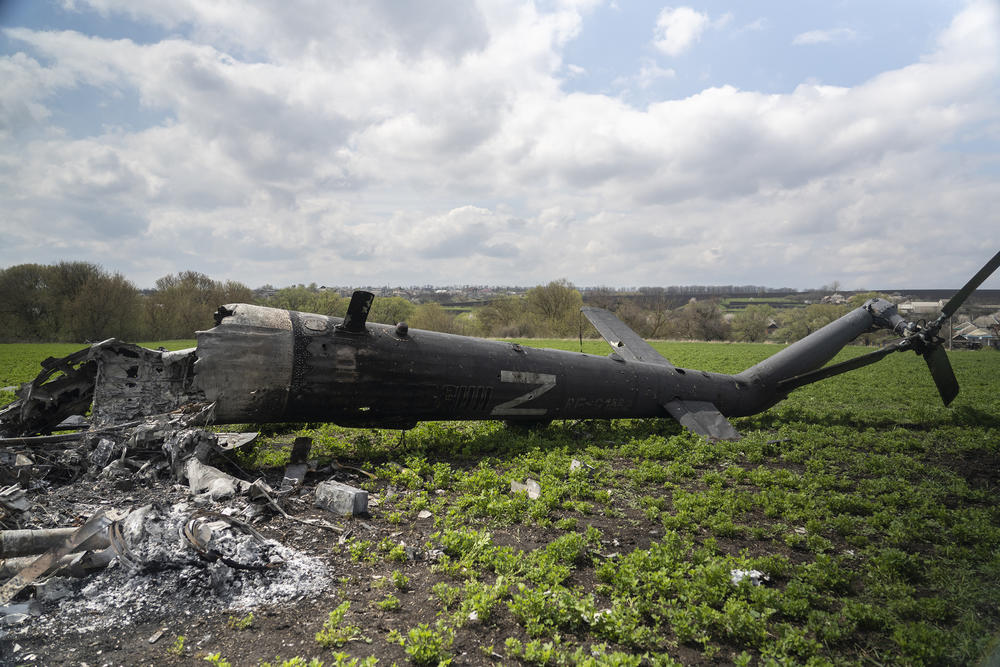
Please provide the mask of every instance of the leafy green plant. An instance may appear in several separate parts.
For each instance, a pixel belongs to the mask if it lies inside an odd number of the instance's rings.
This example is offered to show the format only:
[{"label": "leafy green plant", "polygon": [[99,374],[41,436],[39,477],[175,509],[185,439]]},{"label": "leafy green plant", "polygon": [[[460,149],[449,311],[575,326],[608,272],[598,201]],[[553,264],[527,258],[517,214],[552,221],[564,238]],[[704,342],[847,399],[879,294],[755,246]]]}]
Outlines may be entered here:
[{"label": "leafy green plant", "polygon": [[348,546],[351,559],[356,562],[373,562],[376,560],[373,554],[373,545],[371,541],[367,540],[362,540],[352,539]]},{"label": "leafy green plant", "polygon": [[175,639],[173,643],[168,647],[167,652],[173,655],[179,656],[179,655],[183,654],[185,647],[185,636],[179,634]]},{"label": "leafy green plant", "polygon": [[401,603],[399,599],[393,595],[388,595],[381,600],[375,602],[374,605],[379,609],[383,611],[396,611],[400,609]]},{"label": "leafy green plant", "polygon": [[448,665],[451,661],[449,650],[454,640],[454,631],[439,621],[433,628],[426,624],[420,624],[409,630],[405,636],[397,632],[390,633],[389,640],[400,644],[413,663],[420,666],[429,665]]},{"label": "leafy green plant", "polygon": [[442,605],[446,610],[454,605],[461,597],[462,593],[462,589],[456,586],[452,586],[445,582],[438,582],[432,586],[432,593],[438,598]]},{"label": "leafy green plant", "polygon": [[240,617],[230,616],[227,622],[227,626],[231,629],[240,630],[245,630],[253,626],[254,614],[250,611],[247,615]]},{"label": "leafy green plant", "polygon": [[400,591],[405,591],[409,588],[410,578],[398,570],[394,570],[391,576],[391,579],[396,589]]},{"label": "leafy green plant", "polygon": [[343,622],[351,604],[345,601],[330,613],[322,628],[315,636],[315,640],[324,647],[339,647],[351,641],[362,641],[371,642],[368,638],[362,635],[360,627]]}]

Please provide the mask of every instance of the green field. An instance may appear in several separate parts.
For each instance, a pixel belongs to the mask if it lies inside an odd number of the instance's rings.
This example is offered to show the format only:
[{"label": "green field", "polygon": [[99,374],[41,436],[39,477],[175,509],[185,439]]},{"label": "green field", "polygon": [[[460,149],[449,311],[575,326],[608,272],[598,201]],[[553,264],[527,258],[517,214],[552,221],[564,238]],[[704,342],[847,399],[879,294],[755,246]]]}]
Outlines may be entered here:
[{"label": "green field", "polygon": [[[397,595],[423,595],[406,632],[376,633],[366,609],[350,608],[348,620],[369,628],[371,643],[352,642],[340,649],[357,658],[382,655],[387,644],[403,646],[408,655],[446,659],[455,638],[481,637],[482,651],[501,664],[663,664],[709,662],[748,664],[971,664],[987,651],[1000,626],[1000,354],[990,351],[948,353],[963,391],[950,408],[943,408],[922,359],[912,354],[894,355],[877,364],[797,391],[789,399],[761,415],[733,420],[744,440],[709,444],[668,420],[566,421],[535,430],[514,429],[495,422],[425,423],[406,433],[311,424],[275,428],[242,462],[247,467],[273,468],[287,462],[289,440],[299,433],[314,437],[313,454],[373,471],[377,478],[366,485],[378,504],[371,522],[406,529],[422,509],[432,511],[435,531],[429,546],[445,552],[439,561],[409,563],[393,539],[374,543],[355,537],[341,545],[345,591],[369,585],[372,570],[434,584]],[[652,344],[678,366],[725,372],[739,371],[781,348],[773,345],[686,343]],[[34,376],[29,360],[67,353],[74,346],[0,346],[0,382],[11,385]],[[543,494],[535,501],[509,491],[510,481],[539,480]],[[770,577],[765,586],[731,582],[732,571],[756,569]],[[604,354],[610,349],[601,341],[584,341],[584,351]],[[541,341],[544,345],[579,350],[579,341]],[[380,614],[399,605],[388,589]],[[574,457],[593,468],[569,472]],[[866,352],[861,347],[844,349],[843,357]]]}]

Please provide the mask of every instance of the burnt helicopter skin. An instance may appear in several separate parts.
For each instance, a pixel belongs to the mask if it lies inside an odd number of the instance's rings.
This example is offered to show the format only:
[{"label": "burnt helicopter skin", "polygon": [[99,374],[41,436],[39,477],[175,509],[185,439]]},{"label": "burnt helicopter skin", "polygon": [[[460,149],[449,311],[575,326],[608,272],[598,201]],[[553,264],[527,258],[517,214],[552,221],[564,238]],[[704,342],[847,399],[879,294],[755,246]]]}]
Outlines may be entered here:
[{"label": "burnt helicopter skin", "polygon": [[[51,406],[83,403],[86,383],[93,386],[93,413],[97,426],[118,423],[196,403],[211,405],[212,423],[327,422],[356,427],[410,428],[420,421],[496,419],[527,424],[559,419],[672,417],[692,431],[716,439],[740,438],[726,418],[757,414],[783,399],[795,388],[879,361],[892,352],[911,350],[924,357],[944,403],[949,404],[960,390],[937,332],[965,300],[1000,264],[1000,251],[944,306],[937,320],[922,324],[905,321],[890,302],[876,298],[739,374],[722,374],[675,367],[609,311],[585,306],[583,313],[614,350],[607,356],[525,347],[517,344],[366,322],[373,294],[355,291],[345,319],[245,304],[229,304],[218,309],[215,328],[197,333],[197,347],[176,352],[160,352],[109,340],[50,366],[78,374],[77,381],[48,389],[46,372],[23,389],[21,399],[0,414],[0,426],[7,436],[42,432],[67,412]],[[902,338],[878,350],[838,364],[823,366],[858,335],[878,328],[894,332]],[[31,412],[32,395],[46,404]]]},{"label": "burnt helicopter skin", "polygon": [[607,356],[526,347],[516,344],[364,322],[364,314],[372,298],[369,293],[355,292],[347,320],[241,304],[225,306],[217,314],[218,326],[198,335],[198,358],[193,367],[195,383],[215,406],[215,420],[221,423],[247,421],[251,415],[254,422],[331,421],[346,426],[412,427],[417,421],[498,419],[527,423],[561,419],[675,416],[694,430],[716,437],[736,437],[725,417],[749,415],[769,407],[783,397],[777,382],[821,366],[845,344],[877,323],[890,327],[894,306],[877,299],[738,376],[676,368],[608,311],[587,308],[584,313],[616,350]]}]

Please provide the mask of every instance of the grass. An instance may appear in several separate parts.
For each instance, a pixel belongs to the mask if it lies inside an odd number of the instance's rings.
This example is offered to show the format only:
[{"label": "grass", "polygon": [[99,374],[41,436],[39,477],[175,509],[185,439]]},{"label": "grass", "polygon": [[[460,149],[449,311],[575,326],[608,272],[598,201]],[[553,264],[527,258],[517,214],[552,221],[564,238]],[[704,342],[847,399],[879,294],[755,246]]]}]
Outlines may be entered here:
[{"label": "grass", "polygon": [[[422,548],[441,551],[436,561],[409,565],[398,541],[347,540],[340,553],[349,574],[353,563],[387,573],[382,602],[354,613],[345,602],[329,615],[321,644],[348,649],[364,644],[365,654],[380,655],[379,646],[396,645],[417,665],[447,661],[460,637],[491,635],[493,660],[531,664],[677,664],[703,660],[740,664],[970,664],[981,657],[1000,628],[1000,474],[1000,353],[958,351],[948,354],[963,390],[950,409],[942,407],[923,361],[915,355],[894,355],[877,364],[800,390],[767,412],[733,421],[745,437],[737,442],[707,443],[668,420],[560,421],[536,430],[509,429],[497,422],[425,423],[406,433],[316,424],[270,435],[241,461],[245,467],[271,468],[285,464],[293,434],[314,437],[313,456],[371,470],[377,478],[364,484],[379,503],[371,522],[406,526],[424,509],[432,512],[433,534]],[[780,349],[773,345],[680,343],[652,343],[678,366],[724,372],[741,370]],[[388,611],[406,627],[367,639],[345,618]],[[536,501],[510,491],[510,481],[538,480],[543,491]],[[734,570],[758,570],[769,577],[764,585],[733,581]],[[399,609],[399,596],[427,599],[418,609]],[[584,351],[604,354],[609,349],[602,341],[584,341]],[[545,345],[579,350],[579,341],[543,341]],[[865,348],[847,348],[841,358],[866,352]],[[416,567],[429,570],[417,586]],[[0,374],[8,372],[4,345]],[[571,471],[573,458],[586,464]]]}]

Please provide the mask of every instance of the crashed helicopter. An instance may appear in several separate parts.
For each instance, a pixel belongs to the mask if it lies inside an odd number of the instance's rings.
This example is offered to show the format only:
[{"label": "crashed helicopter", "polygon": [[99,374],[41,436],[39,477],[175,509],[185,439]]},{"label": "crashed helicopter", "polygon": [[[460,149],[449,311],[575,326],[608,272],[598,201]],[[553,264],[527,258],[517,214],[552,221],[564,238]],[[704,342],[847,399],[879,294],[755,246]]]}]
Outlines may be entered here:
[{"label": "crashed helicopter", "polygon": [[[489,340],[366,322],[373,294],[356,290],[344,319],[238,303],[220,307],[215,314],[216,327],[197,333],[197,347],[173,352],[152,350],[110,339],[62,359],[45,360],[41,375],[21,388],[18,399],[0,413],[0,435],[9,438],[48,433],[68,416],[92,410],[93,429],[109,428],[180,409],[201,408],[207,423],[331,422],[350,427],[410,428],[420,421],[497,419],[526,425],[558,419],[672,417],[693,432],[715,439],[739,439],[728,418],[763,412],[799,387],[877,362],[891,353],[910,350],[923,357],[945,405],[957,397],[959,386],[942,345],[941,328],[972,292],[1000,266],[1000,251],[946,304],[933,322],[904,321],[893,304],[877,297],[739,374],[722,374],[676,367],[609,311],[585,306],[582,312],[614,350],[607,356],[523,347],[516,343]],[[840,349],[861,334],[880,328],[901,338],[873,352],[824,367]]]}]

